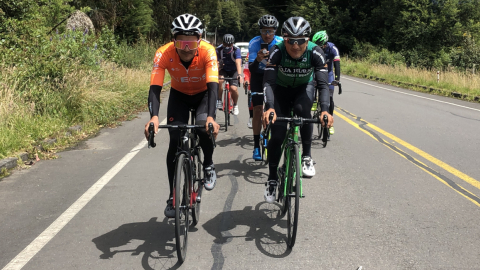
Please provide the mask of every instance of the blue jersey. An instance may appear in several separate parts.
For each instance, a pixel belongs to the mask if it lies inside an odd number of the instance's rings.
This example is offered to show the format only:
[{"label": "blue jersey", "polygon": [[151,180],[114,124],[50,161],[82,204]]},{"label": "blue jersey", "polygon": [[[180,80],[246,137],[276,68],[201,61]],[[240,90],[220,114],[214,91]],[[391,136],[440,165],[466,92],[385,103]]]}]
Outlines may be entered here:
[{"label": "blue jersey", "polygon": [[[257,60],[254,59],[256,59],[258,51],[260,51],[261,47],[261,43],[263,43],[261,36],[257,36],[251,40],[249,44],[249,63],[250,63]],[[269,50],[276,44],[284,40],[279,36],[275,36],[273,40],[268,45],[268,50]],[[263,74],[264,72],[265,66],[266,68],[267,59],[266,59],[261,62],[260,62],[258,67],[257,72]]]},{"label": "blue jersey", "polygon": [[233,46],[229,48],[223,47],[223,44],[216,48],[217,58],[218,61],[222,60],[224,65],[222,69],[229,72],[233,71],[237,71],[236,63],[235,59],[241,59],[241,52],[240,48]]},{"label": "blue jersey", "polygon": [[328,66],[328,72],[332,72],[333,70],[333,62],[336,61],[340,61],[340,56],[338,48],[332,43],[331,42],[327,42],[327,45],[323,50],[326,57],[326,62]]}]

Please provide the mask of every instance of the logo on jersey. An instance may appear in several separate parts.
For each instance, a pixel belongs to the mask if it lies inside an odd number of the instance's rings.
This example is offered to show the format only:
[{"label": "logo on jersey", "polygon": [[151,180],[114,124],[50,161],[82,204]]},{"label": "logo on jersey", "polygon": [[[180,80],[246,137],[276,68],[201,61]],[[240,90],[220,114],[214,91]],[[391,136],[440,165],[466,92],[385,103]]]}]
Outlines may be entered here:
[{"label": "logo on jersey", "polygon": [[155,56],[154,61],[155,64],[159,64],[162,56],[162,53],[161,52],[157,52]]},{"label": "logo on jersey", "polygon": [[310,76],[313,69],[311,68],[294,68],[284,67],[280,66],[279,69],[285,76],[290,77],[301,77]]},{"label": "logo on jersey", "polygon": [[189,82],[195,83],[206,80],[206,74],[204,74],[200,77],[175,77],[171,76],[171,78],[172,78],[178,82],[185,83],[191,83]]}]

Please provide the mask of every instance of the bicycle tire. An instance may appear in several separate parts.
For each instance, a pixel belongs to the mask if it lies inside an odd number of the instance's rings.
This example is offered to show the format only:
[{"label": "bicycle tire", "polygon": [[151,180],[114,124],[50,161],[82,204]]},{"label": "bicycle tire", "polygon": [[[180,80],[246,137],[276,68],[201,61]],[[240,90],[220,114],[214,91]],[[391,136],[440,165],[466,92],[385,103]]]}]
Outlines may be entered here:
[{"label": "bicycle tire", "polygon": [[298,225],[299,204],[300,194],[300,163],[299,152],[298,145],[294,145],[291,150],[290,159],[290,166],[288,183],[288,190],[287,199],[288,203],[287,208],[287,245],[291,250],[295,244]]},{"label": "bicycle tire", "polygon": [[[195,175],[196,179],[194,180],[200,180],[204,179],[204,176],[203,165],[200,160],[200,156],[202,155],[202,151],[200,147],[197,148],[197,153],[194,157],[194,162],[193,166],[195,166]],[[193,202],[192,215],[192,222],[191,226],[195,226],[198,222],[200,217],[200,209],[201,205],[202,204],[195,201]],[[203,181],[194,181],[193,184],[193,191],[198,193],[196,194],[201,197],[201,193],[199,193],[198,192],[203,190],[199,188],[203,185]]]},{"label": "bicycle tire", "polygon": [[189,161],[184,153],[181,153],[177,158],[174,193],[175,213],[175,232],[177,256],[180,264],[184,262],[186,257],[187,250],[189,223],[189,206],[190,200],[189,195],[190,173],[189,166]]},{"label": "bicycle tire", "polygon": [[224,89],[224,105],[225,123],[225,131],[229,130],[228,129],[228,125],[229,107],[228,90],[226,89]]}]

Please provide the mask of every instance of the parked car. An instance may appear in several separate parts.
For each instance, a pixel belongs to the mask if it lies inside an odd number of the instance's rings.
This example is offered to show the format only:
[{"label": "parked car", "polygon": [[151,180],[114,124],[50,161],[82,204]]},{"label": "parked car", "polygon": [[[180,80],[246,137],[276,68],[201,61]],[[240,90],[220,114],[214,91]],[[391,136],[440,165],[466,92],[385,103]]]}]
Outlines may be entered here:
[{"label": "parked car", "polygon": [[235,46],[240,48],[241,52],[242,62],[243,64],[243,62],[247,56],[248,52],[248,48],[249,44],[248,42],[238,42],[234,44],[236,45]]}]

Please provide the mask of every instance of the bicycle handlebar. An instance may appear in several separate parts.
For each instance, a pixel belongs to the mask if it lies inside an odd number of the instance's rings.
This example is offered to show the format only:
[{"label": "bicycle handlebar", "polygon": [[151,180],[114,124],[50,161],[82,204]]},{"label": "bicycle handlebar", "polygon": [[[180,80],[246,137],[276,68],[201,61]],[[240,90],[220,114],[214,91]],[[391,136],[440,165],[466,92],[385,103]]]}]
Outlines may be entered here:
[{"label": "bicycle handlebar", "polygon": [[292,117],[278,117],[277,116],[276,121],[283,122],[291,122],[295,124],[296,125],[301,125],[304,123],[320,123],[320,119],[318,118],[310,118]]},{"label": "bicycle handlebar", "polygon": [[[164,128],[183,129],[183,130],[190,129],[194,129],[205,128],[205,126],[203,125],[159,125],[158,129],[159,128]],[[154,133],[154,124],[150,122],[148,130],[149,134],[148,139],[148,148],[152,148],[156,147],[156,143],[154,141],[155,134]],[[213,135],[213,124],[209,123],[208,129],[211,135],[212,133]],[[211,136],[212,141],[214,149],[216,146],[215,140],[214,136]]]}]

